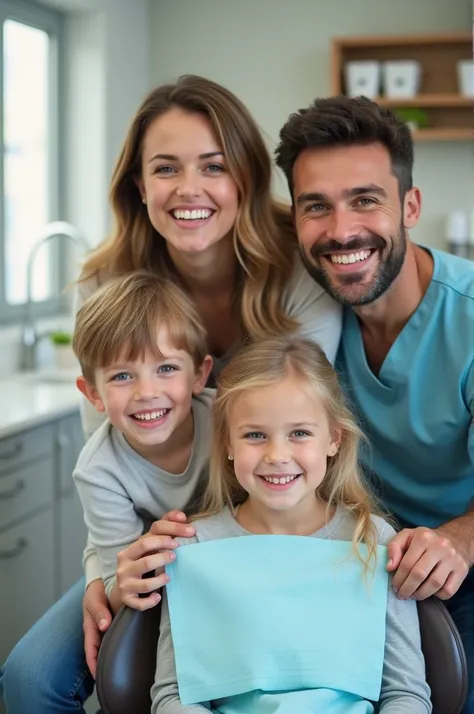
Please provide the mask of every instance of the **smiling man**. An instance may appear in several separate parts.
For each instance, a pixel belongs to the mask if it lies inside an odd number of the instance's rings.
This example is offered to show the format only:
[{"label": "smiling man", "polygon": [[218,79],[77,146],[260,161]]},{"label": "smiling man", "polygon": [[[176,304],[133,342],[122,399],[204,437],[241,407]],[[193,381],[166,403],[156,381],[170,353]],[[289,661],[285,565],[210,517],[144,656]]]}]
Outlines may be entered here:
[{"label": "smiling man", "polygon": [[468,660],[471,687],[463,714],[474,714],[474,380],[474,263],[413,243],[408,236],[420,217],[421,194],[412,182],[413,144],[409,129],[393,113],[364,98],[337,97],[317,100],[309,108],[292,115],[281,131],[276,157],[288,180],[302,258],[310,275],[345,307],[344,324],[337,364],[349,399],[372,444],[362,455],[363,465],[385,507],[396,516],[402,529],[389,545],[389,569],[393,571],[393,587],[401,598],[423,599],[434,594],[445,600],[462,636]]}]

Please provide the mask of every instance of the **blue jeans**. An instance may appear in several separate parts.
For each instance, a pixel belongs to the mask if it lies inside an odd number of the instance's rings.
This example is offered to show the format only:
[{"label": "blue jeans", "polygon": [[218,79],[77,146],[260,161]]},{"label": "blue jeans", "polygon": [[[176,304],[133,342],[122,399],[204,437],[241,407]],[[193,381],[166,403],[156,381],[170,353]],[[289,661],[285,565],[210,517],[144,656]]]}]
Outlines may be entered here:
[{"label": "blue jeans", "polygon": [[463,709],[462,714],[474,714],[474,569],[471,569],[467,577],[456,594],[450,599],[444,602],[456,625],[462,639],[467,659],[468,673],[469,680],[467,701]]},{"label": "blue jeans", "polygon": [[57,601],[40,619],[14,648],[0,672],[0,696],[3,692],[8,714],[56,714],[72,712],[84,714],[83,704],[93,692],[94,682],[85,661],[82,622],[82,600],[84,592],[84,579],[82,579]]}]

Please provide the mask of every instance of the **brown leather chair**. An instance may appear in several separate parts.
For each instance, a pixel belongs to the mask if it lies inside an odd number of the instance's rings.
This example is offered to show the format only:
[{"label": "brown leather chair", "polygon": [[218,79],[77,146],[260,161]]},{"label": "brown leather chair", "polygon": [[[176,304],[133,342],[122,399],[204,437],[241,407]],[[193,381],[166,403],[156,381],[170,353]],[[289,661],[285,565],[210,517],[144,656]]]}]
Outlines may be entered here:
[{"label": "brown leather chair", "polygon": [[[113,621],[103,640],[99,653],[97,675],[97,694],[104,714],[150,714],[150,689],[154,681],[160,614],[160,606],[150,610],[143,612],[122,608]],[[457,630],[443,603],[438,598],[431,598],[418,604],[423,649],[426,665],[427,679],[432,691],[433,714],[460,714],[467,695],[467,668],[464,650]]]}]

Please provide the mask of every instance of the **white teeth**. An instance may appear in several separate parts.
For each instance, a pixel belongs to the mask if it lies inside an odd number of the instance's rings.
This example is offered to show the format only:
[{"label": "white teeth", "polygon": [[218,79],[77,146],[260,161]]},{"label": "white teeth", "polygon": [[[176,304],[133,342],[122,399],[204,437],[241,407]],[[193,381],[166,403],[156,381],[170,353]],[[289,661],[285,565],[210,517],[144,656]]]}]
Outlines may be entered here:
[{"label": "white teeth", "polygon": [[262,478],[266,481],[270,483],[284,485],[282,484],[288,483],[294,480],[297,476],[295,475],[286,475],[288,476],[278,477],[269,477],[263,476]]},{"label": "white teeth", "polygon": [[146,413],[138,413],[133,416],[138,419],[144,421],[150,421],[148,420],[158,419],[162,417],[166,414],[167,410],[165,409],[155,411]]},{"label": "white teeth", "polygon": [[336,254],[330,255],[330,258],[333,263],[342,264],[349,264],[365,260],[370,256],[371,250],[360,251],[360,252],[345,254]]},{"label": "white teeth", "polygon": [[210,217],[213,212],[209,209],[203,209],[183,210],[173,210],[173,215],[176,219],[187,220],[206,219]]}]

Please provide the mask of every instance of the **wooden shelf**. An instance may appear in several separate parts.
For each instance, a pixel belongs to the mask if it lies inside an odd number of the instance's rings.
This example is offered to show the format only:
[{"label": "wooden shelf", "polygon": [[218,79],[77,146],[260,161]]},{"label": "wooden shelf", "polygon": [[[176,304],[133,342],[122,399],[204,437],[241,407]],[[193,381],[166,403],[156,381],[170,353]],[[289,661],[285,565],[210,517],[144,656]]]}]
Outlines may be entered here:
[{"label": "wooden shelf", "polygon": [[331,79],[333,96],[345,92],[344,67],[348,61],[375,60],[382,63],[387,61],[411,59],[421,63],[421,89],[417,96],[405,99],[380,96],[374,100],[381,106],[396,109],[420,109],[425,113],[428,128],[413,133],[415,141],[468,141],[474,139],[473,124],[474,97],[464,97],[459,92],[457,70],[457,61],[472,59],[472,33],[463,33],[395,35],[343,37],[335,38],[332,43],[332,56]]},{"label": "wooden shelf", "polygon": [[381,96],[374,99],[380,106],[389,107],[453,107],[474,107],[474,97],[466,97],[462,95],[454,93],[431,93],[429,94],[421,94],[408,98],[394,98]]},{"label": "wooden shelf", "polygon": [[432,128],[419,130],[413,133],[413,139],[416,141],[463,141],[474,140],[474,129],[456,128],[445,128],[441,127],[439,128]]}]

